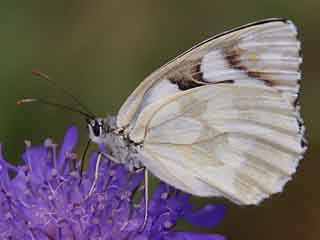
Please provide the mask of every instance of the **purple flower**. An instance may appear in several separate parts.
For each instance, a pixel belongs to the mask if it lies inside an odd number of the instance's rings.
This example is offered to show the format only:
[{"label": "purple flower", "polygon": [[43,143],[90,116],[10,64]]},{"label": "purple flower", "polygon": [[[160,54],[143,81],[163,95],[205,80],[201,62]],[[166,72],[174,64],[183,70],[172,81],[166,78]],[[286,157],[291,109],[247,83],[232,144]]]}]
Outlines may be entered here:
[{"label": "purple flower", "polygon": [[[160,240],[167,240],[171,239],[182,240],[196,239],[205,240],[221,240],[225,238],[221,235],[174,231],[174,227],[179,219],[184,219],[197,226],[211,227],[219,223],[225,212],[225,207],[221,205],[208,205],[197,211],[189,202],[189,195],[173,189],[164,184],[160,184],[150,198],[148,219],[145,228],[141,228],[144,217],[144,201],[140,186],[143,178],[143,172],[130,173],[121,165],[105,160],[100,167],[99,178],[94,193],[88,196],[94,177],[97,154],[93,153],[81,180],[79,173],[78,161],[72,151],[77,141],[78,134],[76,127],[70,127],[67,132],[58,154],[56,145],[48,138],[43,145],[34,147],[27,141],[26,150],[22,157],[23,163],[18,166],[14,166],[5,161],[0,152],[0,239],[44,240],[91,239],[107,240],[111,239],[144,240],[151,239]],[[140,199],[134,200],[136,195],[141,195]]]}]

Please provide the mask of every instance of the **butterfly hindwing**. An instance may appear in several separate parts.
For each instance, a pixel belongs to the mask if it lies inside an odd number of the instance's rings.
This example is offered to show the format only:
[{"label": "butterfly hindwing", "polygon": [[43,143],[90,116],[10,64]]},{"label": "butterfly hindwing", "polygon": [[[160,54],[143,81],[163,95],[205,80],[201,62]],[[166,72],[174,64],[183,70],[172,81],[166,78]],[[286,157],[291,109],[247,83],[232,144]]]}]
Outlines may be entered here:
[{"label": "butterfly hindwing", "polygon": [[221,195],[239,204],[255,204],[274,193],[282,191],[284,185],[295,171],[305,149],[302,128],[298,121],[299,112],[281,91],[263,86],[241,86],[226,84],[219,84],[190,89],[147,106],[138,117],[135,127],[130,134],[130,138],[137,143],[143,141],[143,147],[139,152],[144,156],[143,163],[151,172],[162,180],[178,188],[193,194],[203,196],[212,196]]}]

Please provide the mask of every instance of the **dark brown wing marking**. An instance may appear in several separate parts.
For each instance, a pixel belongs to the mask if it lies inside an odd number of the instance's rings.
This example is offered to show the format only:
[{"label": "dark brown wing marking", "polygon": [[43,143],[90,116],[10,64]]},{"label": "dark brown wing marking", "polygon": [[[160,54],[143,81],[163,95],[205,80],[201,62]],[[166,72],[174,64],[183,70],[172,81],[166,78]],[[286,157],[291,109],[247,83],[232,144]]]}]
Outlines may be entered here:
[{"label": "dark brown wing marking", "polygon": [[253,71],[249,69],[246,65],[242,63],[241,58],[241,56],[244,52],[244,50],[235,46],[234,47],[226,48],[224,50],[224,56],[229,65],[229,67],[238,70],[245,72],[247,75],[249,77],[257,79],[264,81],[264,84],[271,87],[274,85],[272,81],[262,74],[262,72],[258,71]]},{"label": "dark brown wing marking", "polygon": [[176,69],[170,73],[168,74],[167,78],[171,83],[176,84],[178,85],[179,89],[183,91],[186,90],[204,85],[205,84],[203,80],[203,74],[200,69],[201,63],[200,61],[195,62],[197,63],[193,62],[185,63],[184,65],[180,65],[178,69]]}]

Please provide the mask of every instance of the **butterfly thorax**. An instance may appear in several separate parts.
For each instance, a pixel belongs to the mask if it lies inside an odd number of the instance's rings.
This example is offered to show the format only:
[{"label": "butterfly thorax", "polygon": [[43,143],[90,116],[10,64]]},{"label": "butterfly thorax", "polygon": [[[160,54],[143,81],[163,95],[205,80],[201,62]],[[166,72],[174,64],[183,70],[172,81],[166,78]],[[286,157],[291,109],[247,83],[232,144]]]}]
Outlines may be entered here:
[{"label": "butterfly thorax", "polygon": [[116,162],[121,163],[127,166],[130,171],[137,168],[141,168],[141,164],[138,157],[138,148],[140,147],[130,140],[123,130],[119,129],[116,125],[116,117],[112,116],[108,116],[106,119],[99,118],[88,121],[89,136],[91,140],[99,145],[103,145],[107,148],[108,154],[112,156],[112,160]]}]

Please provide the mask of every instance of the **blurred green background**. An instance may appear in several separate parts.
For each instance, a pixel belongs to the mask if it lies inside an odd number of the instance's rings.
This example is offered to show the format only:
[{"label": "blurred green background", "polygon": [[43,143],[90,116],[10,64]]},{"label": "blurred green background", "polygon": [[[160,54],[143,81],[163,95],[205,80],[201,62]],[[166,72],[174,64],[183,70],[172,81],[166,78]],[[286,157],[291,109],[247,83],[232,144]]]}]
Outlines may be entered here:
[{"label": "blurred green background", "polygon": [[129,94],[147,74],[196,43],[222,31],[260,19],[271,17],[287,17],[293,20],[300,30],[300,37],[303,43],[304,62],[301,100],[303,116],[306,124],[309,149],[294,178],[286,187],[284,193],[277,195],[266,201],[259,207],[239,207],[220,199],[212,199],[211,202],[226,202],[229,208],[228,214],[222,223],[212,231],[225,234],[231,239],[262,240],[269,239],[318,239],[320,235],[320,164],[319,151],[320,141],[319,82],[320,0],[299,0],[225,1],[206,0],[198,1],[152,1],[148,0],[132,1],[106,1],[68,0],[42,1],[38,0],[20,1],[2,0],[0,10],[0,133],[0,140],[4,145],[5,158],[17,162],[24,147],[23,140],[32,139],[34,143],[40,143],[47,135],[59,142],[67,125],[74,123],[81,129],[81,141],[79,147],[79,153],[87,138],[83,119],[77,115],[49,107],[37,105],[20,107],[15,104],[16,100],[23,97],[40,97],[50,100],[67,104],[73,103],[45,82],[38,80],[31,75],[31,70],[35,68],[43,70],[53,77],[55,82],[70,90],[100,116],[116,112]]}]

